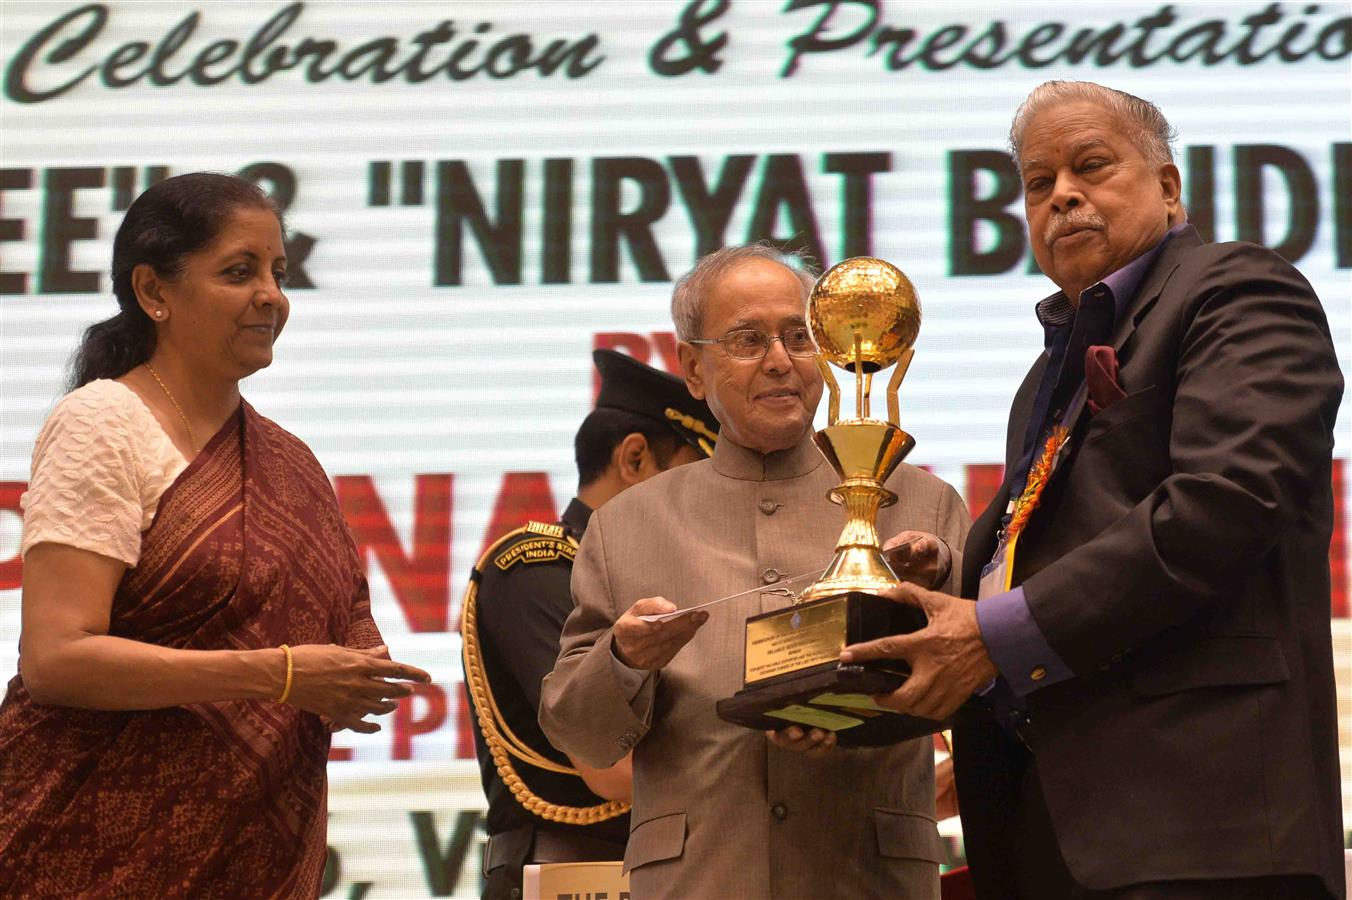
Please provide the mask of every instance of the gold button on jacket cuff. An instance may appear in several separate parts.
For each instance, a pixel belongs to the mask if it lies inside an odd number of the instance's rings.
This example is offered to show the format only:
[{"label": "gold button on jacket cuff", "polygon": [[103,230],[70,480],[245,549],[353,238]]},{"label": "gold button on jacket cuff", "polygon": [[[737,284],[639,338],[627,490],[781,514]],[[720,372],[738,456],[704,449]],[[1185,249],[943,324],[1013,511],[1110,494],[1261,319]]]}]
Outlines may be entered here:
[{"label": "gold button on jacket cuff", "polygon": [[1034,681],[1039,681],[1046,677],[1047,672],[1045,667],[1041,666],[1035,666],[1030,673],[1030,679]]}]

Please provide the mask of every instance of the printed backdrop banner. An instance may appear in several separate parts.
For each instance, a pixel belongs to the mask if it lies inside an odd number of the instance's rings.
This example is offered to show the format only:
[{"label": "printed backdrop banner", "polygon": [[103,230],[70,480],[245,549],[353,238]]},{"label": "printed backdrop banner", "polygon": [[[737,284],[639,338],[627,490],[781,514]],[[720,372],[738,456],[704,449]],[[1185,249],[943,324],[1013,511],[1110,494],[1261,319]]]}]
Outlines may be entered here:
[{"label": "printed backdrop banner", "polygon": [[[240,173],[264,185],[288,215],[292,314],[272,367],[247,380],[250,401],[309,443],[329,472],[368,565],[375,615],[395,654],[436,676],[373,736],[337,735],[333,758],[331,896],[473,895],[478,889],[479,795],[459,662],[458,601],[473,563],[493,536],[530,518],[553,520],[576,488],[570,439],[593,400],[592,348],[615,347],[670,370],[676,348],[667,311],[671,281],[709,249],[763,237],[805,250],[825,265],[858,254],[881,255],[906,271],[921,294],[925,320],[902,398],[903,422],[920,444],[911,458],[953,483],[979,512],[999,483],[1006,412],[1017,382],[1042,345],[1032,305],[1053,288],[1031,263],[1017,174],[1005,148],[1009,119],[1026,92],[1049,77],[1097,80],[1158,102],[1180,132],[1176,150],[1191,220],[1208,238],[1263,241],[1295,262],[1322,296],[1345,372],[1352,339],[1352,4],[1267,2],[887,3],[865,0],[557,2],[4,2],[0,22],[0,374],[0,668],[14,672],[20,617],[19,507],[36,429],[62,392],[66,364],[83,327],[114,312],[107,273],[112,235],[131,200],[151,182],[202,168]],[[1340,411],[1331,607],[1345,687],[1352,658],[1347,585],[1348,401]],[[1352,761],[1352,735],[1344,733],[1344,772]]]}]

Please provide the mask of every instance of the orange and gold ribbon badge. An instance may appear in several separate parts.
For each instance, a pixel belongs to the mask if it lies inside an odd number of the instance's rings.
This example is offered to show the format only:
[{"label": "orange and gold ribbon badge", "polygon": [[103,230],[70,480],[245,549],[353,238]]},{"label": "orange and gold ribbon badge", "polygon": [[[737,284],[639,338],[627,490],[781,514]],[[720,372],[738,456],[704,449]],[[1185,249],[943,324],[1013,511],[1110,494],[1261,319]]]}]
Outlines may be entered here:
[{"label": "orange and gold ribbon badge", "polygon": [[1011,541],[1018,536],[1025,526],[1034,509],[1039,505],[1041,495],[1052,473],[1057,455],[1067,440],[1069,432],[1066,427],[1058,425],[1052,429],[1046,440],[1039,458],[1030,470],[1026,485],[1020,497],[1016,500],[1010,522],[1006,530],[1007,540]]}]

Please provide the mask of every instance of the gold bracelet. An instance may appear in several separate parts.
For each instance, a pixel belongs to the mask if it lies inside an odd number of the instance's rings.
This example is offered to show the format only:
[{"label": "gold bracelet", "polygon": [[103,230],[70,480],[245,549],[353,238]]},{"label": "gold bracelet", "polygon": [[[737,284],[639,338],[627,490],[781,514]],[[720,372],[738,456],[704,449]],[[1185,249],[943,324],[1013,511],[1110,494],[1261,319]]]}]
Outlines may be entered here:
[{"label": "gold bracelet", "polygon": [[277,699],[277,702],[286,703],[292,690],[293,676],[293,657],[291,648],[287,644],[283,644],[279,647],[284,651],[286,663],[286,669],[284,687],[282,693]]}]

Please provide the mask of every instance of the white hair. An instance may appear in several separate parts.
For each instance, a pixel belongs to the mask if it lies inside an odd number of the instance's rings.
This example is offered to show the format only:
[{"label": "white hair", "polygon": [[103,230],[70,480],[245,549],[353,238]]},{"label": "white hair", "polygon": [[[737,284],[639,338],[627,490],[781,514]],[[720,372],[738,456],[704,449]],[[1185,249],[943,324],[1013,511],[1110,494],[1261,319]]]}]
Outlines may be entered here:
[{"label": "white hair", "polygon": [[1015,161],[1019,163],[1025,129],[1034,116],[1045,109],[1072,102],[1089,102],[1098,105],[1118,120],[1120,130],[1141,152],[1150,165],[1157,166],[1173,163],[1172,143],[1176,137],[1176,133],[1159,109],[1153,104],[1136,96],[1091,82],[1053,80],[1041,84],[1030,93],[1014,116],[1009,133],[1009,142]]},{"label": "white hair", "polygon": [[685,341],[699,337],[707,296],[717,280],[734,267],[749,260],[766,260],[784,265],[797,276],[802,286],[805,304],[819,274],[802,253],[780,249],[768,241],[760,241],[749,244],[728,246],[712,252],[700,258],[692,269],[680,277],[674,284],[671,305],[671,314],[678,338]]}]

